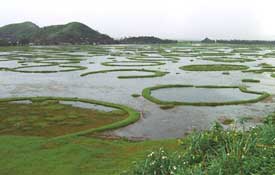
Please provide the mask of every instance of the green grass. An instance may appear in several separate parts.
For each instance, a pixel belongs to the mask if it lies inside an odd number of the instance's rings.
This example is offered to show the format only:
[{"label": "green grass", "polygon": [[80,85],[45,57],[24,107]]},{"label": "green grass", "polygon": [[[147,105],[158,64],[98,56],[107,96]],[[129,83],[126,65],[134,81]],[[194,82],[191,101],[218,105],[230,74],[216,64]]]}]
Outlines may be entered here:
[{"label": "green grass", "polygon": [[206,64],[202,65],[188,65],[180,67],[180,69],[187,71],[228,71],[245,70],[249,68],[249,67],[244,65],[240,65],[224,64]]},{"label": "green grass", "polygon": [[260,83],[260,80],[252,79],[242,79],[242,82],[257,83]]},{"label": "green grass", "polygon": [[144,72],[154,73],[150,75],[138,75],[118,76],[118,78],[122,79],[139,78],[149,78],[160,77],[164,76],[169,73],[168,72],[164,72],[155,70],[141,69],[109,69],[111,70],[106,70],[94,71],[81,74],[80,76],[85,76],[93,74],[103,73],[116,72],[129,72],[133,71]]},{"label": "green grass", "polygon": [[[209,85],[203,86],[185,85],[175,84],[173,85],[161,85],[150,87],[143,89],[142,94],[143,97],[152,102],[161,105],[183,105],[202,106],[214,106],[231,105],[235,105],[249,103],[255,103],[260,101],[270,96],[271,95],[265,92],[261,92],[251,91],[244,87],[236,86],[217,86]],[[187,102],[181,101],[183,102],[175,101],[166,101],[160,100],[152,96],[151,93],[154,90],[170,88],[189,88],[187,87],[198,88],[238,88],[241,92],[246,93],[255,94],[259,95],[258,97],[253,99],[236,101],[220,102]]]},{"label": "green grass", "polygon": [[164,147],[169,150],[176,150],[181,148],[177,144],[176,140],[166,140],[154,141],[132,142],[121,139],[119,140],[106,140],[84,137],[77,137],[55,140],[49,140],[38,137],[6,136],[0,136],[0,154],[2,157],[0,160],[1,167],[0,168],[0,174],[7,174],[16,175],[14,174],[27,175],[33,174],[40,175],[73,175],[77,174],[82,175],[108,175],[106,174],[115,175],[119,175],[124,171],[128,171],[132,166],[134,161],[138,161],[142,160],[144,155],[149,153],[149,150],[158,148],[159,147]]}]

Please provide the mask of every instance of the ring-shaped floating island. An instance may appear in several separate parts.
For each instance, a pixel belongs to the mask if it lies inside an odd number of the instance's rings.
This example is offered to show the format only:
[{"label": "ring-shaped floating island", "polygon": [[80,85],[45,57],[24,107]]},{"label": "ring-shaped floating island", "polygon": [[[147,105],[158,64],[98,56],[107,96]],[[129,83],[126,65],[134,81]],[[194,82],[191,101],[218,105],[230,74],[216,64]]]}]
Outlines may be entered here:
[{"label": "ring-shaped floating island", "polygon": [[154,74],[144,75],[129,75],[121,76],[117,76],[117,78],[122,79],[140,78],[149,78],[160,77],[164,76],[170,72],[165,72],[156,70],[142,69],[109,69],[111,70],[106,70],[94,71],[81,74],[80,76],[85,76],[93,74],[103,73],[116,72],[145,72],[152,73]]},{"label": "ring-shaped floating island", "polygon": [[[12,68],[7,68],[1,70],[16,72],[23,73],[50,73],[67,72],[83,70],[87,69],[87,67],[74,65],[65,65],[51,64],[49,65],[41,65],[27,66],[23,66]],[[26,70],[29,68],[39,68],[41,67],[49,67],[49,70]],[[58,70],[50,70],[51,67],[53,67],[56,66],[61,69]]]},{"label": "ring-shaped floating island", "polygon": [[169,61],[173,62],[178,61],[181,59],[173,58],[157,57],[158,58],[146,57],[129,57],[126,59],[135,61],[139,61],[143,62],[141,61],[148,62],[156,62],[165,61],[165,62]]},{"label": "ring-shaped floating island", "polygon": [[[62,97],[19,97],[15,98],[4,98],[0,99],[0,105],[1,109],[0,118],[0,135],[21,135],[36,136],[60,138],[61,137],[79,136],[102,131],[111,130],[126,126],[135,122],[139,119],[140,113],[129,107],[123,105],[89,99]],[[74,103],[78,103],[78,105],[73,105]],[[102,108],[107,108],[108,112],[106,109],[102,110]],[[80,102],[82,105],[78,106]]]},{"label": "ring-shaped floating island", "polygon": [[[122,66],[129,67],[144,66],[158,66],[166,64],[162,62],[152,61],[113,61],[111,62],[102,62],[101,64],[105,66]],[[125,63],[127,64],[122,64]]]},{"label": "ring-shaped floating island", "polygon": [[[215,106],[232,105],[236,105],[250,103],[255,103],[265,99],[266,98],[270,96],[270,94],[266,92],[261,92],[248,90],[246,87],[238,86],[224,86],[204,85],[199,85],[201,86],[193,85],[171,84],[173,85],[160,85],[152,87],[145,88],[142,92],[142,96],[148,100],[156,104],[163,105],[181,105],[202,106]],[[172,101],[162,100],[153,96],[151,91],[154,91],[162,89],[167,89],[169,88],[183,88],[210,89],[230,89],[228,88],[234,89],[238,89],[243,93],[258,95],[258,96],[254,98],[241,100],[227,101],[210,102],[202,101],[204,102],[196,101],[198,102],[178,101]],[[199,94],[194,94],[195,97]]]},{"label": "ring-shaped floating island", "polygon": [[217,58],[213,57],[215,58],[202,58],[202,60],[212,61],[215,62],[220,62],[231,63],[240,62],[238,63],[251,62],[256,61],[255,59],[245,58],[226,58],[228,57],[224,58]]},{"label": "ring-shaped floating island", "polygon": [[233,71],[242,70],[246,70],[250,67],[243,65],[227,64],[198,64],[196,65],[189,65],[181,66],[180,69],[187,71]]}]

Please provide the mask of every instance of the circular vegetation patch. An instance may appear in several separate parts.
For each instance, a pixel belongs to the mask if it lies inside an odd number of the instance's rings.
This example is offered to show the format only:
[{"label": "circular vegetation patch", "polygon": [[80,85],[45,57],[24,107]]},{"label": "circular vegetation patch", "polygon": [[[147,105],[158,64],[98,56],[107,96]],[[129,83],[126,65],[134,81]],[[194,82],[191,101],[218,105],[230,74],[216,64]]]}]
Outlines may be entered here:
[{"label": "circular vegetation patch", "polygon": [[27,73],[50,73],[67,72],[75,71],[84,70],[88,68],[83,66],[63,65],[37,65],[35,66],[24,66],[13,68],[6,69],[6,70],[14,72]]},{"label": "circular vegetation patch", "polygon": [[166,64],[161,62],[145,61],[114,61],[112,62],[105,62],[101,63],[102,65],[107,66],[128,66],[126,67],[131,66],[157,66]]},{"label": "circular vegetation patch", "polygon": [[204,64],[200,65],[188,65],[180,67],[180,69],[187,71],[230,71],[241,70],[245,70],[249,68],[248,66],[242,65],[225,64]]},{"label": "circular vegetation patch", "polygon": [[[0,107],[1,111],[0,116],[0,135],[20,135],[37,136],[50,137],[84,135],[90,133],[114,129],[128,125],[139,119],[139,113],[136,111],[126,106],[111,103],[88,99],[56,97],[24,97],[20,98],[10,98],[0,99]],[[72,105],[75,103],[80,103],[84,106]],[[101,108],[107,108],[112,109],[107,111]],[[98,104],[98,108],[94,107]],[[64,102],[71,102],[69,104]],[[88,107],[87,105],[92,105]]]},{"label": "circular vegetation patch", "polygon": [[132,75],[118,76],[118,78],[122,79],[139,78],[146,78],[161,77],[167,74],[169,72],[164,72],[155,70],[141,69],[110,69],[112,70],[108,70],[94,71],[81,74],[81,76],[85,76],[93,74],[103,73],[116,72],[145,72],[152,73],[154,74],[144,75]]},{"label": "circular vegetation patch", "polygon": [[[142,96],[148,100],[154,103],[161,105],[183,105],[204,106],[214,106],[231,105],[235,105],[249,103],[255,103],[264,99],[270,96],[270,94],[263,92],[251,91],[244,87],[236,86],[215,86],[209,85],[205,86],[183,85],[176,84],[174,85],[162,85],[151,87],[145,88],[142,92]],[[207,90],[203,92],[203,96],[207,96],[208,95],[204,93],[210,93],[210,89],[213,90],[220,89],[218,90],[237,89],[243,93],[253,95],[253,98],[228,101],[190,101],[166,100],[160,99],[152,95],[152,92],[155,91],[163,89],[168,89],[171,88],[190,88],[195,90],[202,89]],[[190,97],[194,97],[195,99],[199,96],[199,92],[192,92],[187,95]],[[175,92],[176,97],[180,96],[178,89]],[[171,92],[170,95],[172,96]],[[168,95],[167,98],[169,98]]]},{"label": "circular vegetation patch", "polygon": [[239,63],[248,62],[252,62],[257,60],[246,58],[203,58],[203,60],[211,61],[216,62],[224,62],[228,63],[241,62]]}]

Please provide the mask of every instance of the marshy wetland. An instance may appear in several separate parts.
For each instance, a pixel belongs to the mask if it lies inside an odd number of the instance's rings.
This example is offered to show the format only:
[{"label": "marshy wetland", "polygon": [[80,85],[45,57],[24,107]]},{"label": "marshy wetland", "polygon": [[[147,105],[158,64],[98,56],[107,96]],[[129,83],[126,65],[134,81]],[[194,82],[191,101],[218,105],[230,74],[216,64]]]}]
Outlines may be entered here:
[{"label": "marshy wetland", "polygon": [[[1,48],[0,59],[1,89],[0,98],[17,97],[52,96],[61,97],[74,97],[99,100],[126,105],[142,113],[140,120],[130,126],[113,131],[111,135],[131,138],[152,139],[181,137],[186,132],[193,129],[207,129],[212,122],[222,117],[236,120],[242,117],[255,117],[260,118],[271,112],[274,104],[273,99],[275,90],[273,75],[275,71],[275,48],[267,46],[231,45],[211,45],[171,44],[169,45],[117,45],[95,46],[63,46],[17,47]],[[132,94],[142,95],[143,90],[153,86],[172,85],[179,84],[195,86],[206,86],[202,88],[173,88],[154,90],[153,95],[159,97],[163,101],[182,101],[184,104],[165,110],[161,109],[159,104],[153,103],[145,98],[141,97],[132,98]],[[244,88],[257,93],[246,93],[240,90]],[[252,79],[261,80],[258,84]],[[234,88],[219,88],[223,86]],[[219,86],[215,89],[211,86]]]},{"label": "marshy wetland", "polygon": [[[193,130],[205,130],[210,128],[216,120],[225,128],[234,121],[249,119],[243,126],[247,128],[262,124],[263,118],[274,111],[275,85],[275,47],[263,45],[240,45],[179,43],[177,44],[151,45],[141,45],[55,46],[5,47],[0,47],[0,138],[6,144],[0,144],[0,149],[10,144],[28,150],[45,150],[44,154],[52,158],[57,153],[57,159],[40,170],[46,171],[46,168],[52,168],[60,164],[53,164],[62,159],[63,153],[72,149],[78,150],[85,146],[76,159],[71,158],[65,159],[72,161],[89,160],[91,164],[97,161],[90,157],[97,156],[105,156],[111,159],[102,163],[102,167],[113,167],[108,169],[100,168],[101,164],[90,167],[86,161],[82,162],[80,169],[73,171],[71,165],[64,163],[65,167],[61,174],[74,172],[102,174],[120,174],[122,169],[129,169],[129,164],[145,154],[147,149],[163,146],[169,148],[177,149],[173,139],[182,137]],[[24,159],[19,153],[19,148],[13,156],[19,160],[14,163],[21,166]],[[17,169],[11,170],[9,166],[0,171],[18,173]],[[33,153],[32,158],[27,163],[42,158]],[[110,149],[114,149],[124,154],[114,156]],[[32,171],[26,167],[21,167],[26,175]],[[95,144],[97,149],[90,152],[88,147]],[[0,153],[8,156],[8,150]],[[32,143],[32,147],[28,147],[28,143]],[[59,173],[57,168],[54,173]],[[142,142],[136,140],[148,140]]]}]

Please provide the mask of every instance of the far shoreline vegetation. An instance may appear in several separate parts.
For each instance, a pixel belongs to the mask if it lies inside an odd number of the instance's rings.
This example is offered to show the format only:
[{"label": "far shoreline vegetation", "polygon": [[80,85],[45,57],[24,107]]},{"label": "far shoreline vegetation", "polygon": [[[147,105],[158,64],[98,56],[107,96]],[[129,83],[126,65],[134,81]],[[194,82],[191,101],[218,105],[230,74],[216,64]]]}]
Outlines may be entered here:
[{"label": "far shoreline vegetation", "polygon": [[205,39],[201,41],[201,43],[212,44],[245,44],[256,45],[260,44],[275,45],[275,39],[274,41],[270,40],[242,40],[236,39],[228,40],[220,39],[214,40],[216,39],[205,38]]}]

